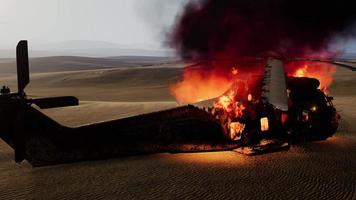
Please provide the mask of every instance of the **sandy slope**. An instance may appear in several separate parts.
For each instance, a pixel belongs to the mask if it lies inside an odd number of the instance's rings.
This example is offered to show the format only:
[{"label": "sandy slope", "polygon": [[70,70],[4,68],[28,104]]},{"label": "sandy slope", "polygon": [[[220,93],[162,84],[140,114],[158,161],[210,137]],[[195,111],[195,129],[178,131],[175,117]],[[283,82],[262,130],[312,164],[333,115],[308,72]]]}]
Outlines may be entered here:
[{"label": "sandy slope", "polygon": [[[155,67],[135,67],[110,69],[86,70],[66,72],[46,73],[31,74],[31,81],[29,85],[26,89],[27,94],[34,96],[49,96],[74,95],[82,100],[91,101],[123,101],[127,102],[158,101],[174,101],[174,99],[169,93],[169,84],[173,83],[177,80],[182,69],[178,65],[168,64]],[[0,78],[0,85],[8,85],[15,90],[17,88],[15,76],[6,77]]]},{"label": "sandy slope", "polygon": [[[335,102],[337,109],[341,111],[342,120],[339,132],[333,137],[326,141],[292,147],[290,151],[270,154],[261,156],[249,157],[232,152],[201,153],[193,154],[162,154],[132,157],[102,161],[80,163],[32,169],[26,162],[18,165],[13,162],[13,153],[4,143],[0,141],[0,199],[157,199],[312,199],[356,199],[356,87],[354,83],[356,79],[356,73],[340,68],[335,75],[336,81],[330,92],[335,96]],[[77,93],[85,101],[80,110],[75,107],[62,110],[57,109],[45,111],[65,123],[69,121],[86,122],[96,120],[108,119],[113,116],[130,115],[136,112],[143,112],[163,106],[173,106],[172,98],[169,94],[166,84],[177,78],[180,70],[166,68],[162,70],[133,71],[129,70],[100,72],[86,74],[78,73],[61,75],[55,74],[39,75],[33,79],[38,81],[31,86],[31,90],[38,95],[58,93],[62,94],[66,90],[72,88],[69,92]],[[117,101],[121,98],[125,99],[115,103],[98,101]],[[94,91],[89,82],[94,84],[98,89]],[[70,118],[66,118],[64,113],[72,113]],[[89,116],[88,112],[94,111],[95,115]],[[77,118],[81,115],[88,118]],[[129,101],[142,103],[134,104]],[[130,74],[124,80],[125,75]],[[61,85],[68,82],[66,86]]]},{"label": "sandy slope", "polygon": [[[32,73],[49,72],[55,72],[79,70],[96,69],[103,69],[119,67],[145,66],[149,66],[157,64],[168,63],[174,63],[176,59],[168,57],[156,57],[134,56],[123,56],[111,57],[97,58],[89,57],[67,56],[43,57],[33,58],[30,54],[31,57],[29,62],[30,66],[30,70]],[[16,73],[16,60],[13,58],[0,58],[0,73]]]},{"label": "sandy slope", "polygon": [[71,107],[50,109],[46,110],[41,110],[46,114],[59,122],[64,125],[72,127],[99,122],[134,116],[147,113],[160,111],[164,109],[168,109],[176,107],[178,105],[174,102],[111,102],[89,101],[85,101],[80,103],[80,105]]}]

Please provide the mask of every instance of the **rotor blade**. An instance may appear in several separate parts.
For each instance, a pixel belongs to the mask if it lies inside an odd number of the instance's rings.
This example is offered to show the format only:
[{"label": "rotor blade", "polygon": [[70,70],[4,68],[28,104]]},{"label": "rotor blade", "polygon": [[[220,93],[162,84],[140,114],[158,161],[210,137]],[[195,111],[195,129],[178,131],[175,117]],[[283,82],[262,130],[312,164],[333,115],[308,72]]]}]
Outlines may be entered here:
[{"label": "rotor blade", "polygon": [[28,50],[27,40],[23,40],[18,43],[16,50],[17,70],[18,88],[18,92],[20,95],[24,95],[24,89],[30,81],[29,76],[29,69]]},{"label": "rotor blade", "polygon": [[76,97],[70,96],[64,96],[62,97],[54,97],[44,98],[30,99],[29,102],[34,104],[41,108],[42,109],[55,108],[60,107],[75,106],[79,105],[79,101]]},{"label": "rotor blade", "polygon": [[349,69],[353,71],[356,71],[356,67],[354,63],[350,63],[337,61],[335,61],[331,63],[345,68]]}]

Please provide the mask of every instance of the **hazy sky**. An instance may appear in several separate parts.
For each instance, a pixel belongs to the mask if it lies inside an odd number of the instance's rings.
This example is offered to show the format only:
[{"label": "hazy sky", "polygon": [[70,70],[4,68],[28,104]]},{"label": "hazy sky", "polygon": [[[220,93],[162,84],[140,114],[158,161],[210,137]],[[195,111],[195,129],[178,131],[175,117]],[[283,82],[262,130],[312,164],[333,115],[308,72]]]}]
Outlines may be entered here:
[{"label": "hazy sky", "polygon": [[69,40],[94,40],[111,42],[130,45],[143,45],[158,46],[163,42],[165,33],[173,23],[177,14],[186,0],[0,0],[0,48],[13,48],[17,41],[21,39],[31,40],[31,44],[50,43],[54,43]]},{"label": "hazy sky", "polygon": [[[90,40],[111,42],[136,47],[159,48],[164,41],[166,32],[170,30],[176,16],[188,0],[0,0],[0,49],[13,49],[18,41],[22,39],[26,39],[30,41],[32,48],[40,47],[48,43],[56,43],[71,40]],[[356,41],[347,44],[346,50],[356,52]]]}]

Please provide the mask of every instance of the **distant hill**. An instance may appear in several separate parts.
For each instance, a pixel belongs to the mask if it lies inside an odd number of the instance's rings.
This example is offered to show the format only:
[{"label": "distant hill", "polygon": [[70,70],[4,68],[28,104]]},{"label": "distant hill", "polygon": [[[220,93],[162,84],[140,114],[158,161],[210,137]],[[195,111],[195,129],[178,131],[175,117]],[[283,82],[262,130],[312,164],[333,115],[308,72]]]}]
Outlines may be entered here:
[{"label": "distant hill", "polygon": [[[174,55],[173,50],[169,49],[161,48],[154,46],[140,44],[132,45],[125,45],[108,42],[100,41],[74,40],[57,43],[39,44],[29,42],[29,49],[30,57],[42,57],[65,56],[94,57],[101,57],[124,56],[140,56],[163,57],[171,57]],[[15,58],[15,46],[10,49],[0,49],[0,58]]]},{"label": "distant hill", "polygon": [[349,60],[356,60],[356,52],[348,52],[350,53],[345,53],[339,56],[338,59]]},{"label": "distant hill", "polygon": [[[137,56],[123,56],[100,58],[85,57],[69,56],[59,56],[55,57],[30,58],[30,71],[34,73],[41,72],[53,72],[72,71],[81,70],[100,69],[121,67],[140,66],[144,67],[152,65],[168,63],[176,62],[178,60],[173,58],[167,57],[159,57]],[[0,73],[9,74],[16,73],[16,63],[15,59],[8,58],[6,59],[0,59]]]}]

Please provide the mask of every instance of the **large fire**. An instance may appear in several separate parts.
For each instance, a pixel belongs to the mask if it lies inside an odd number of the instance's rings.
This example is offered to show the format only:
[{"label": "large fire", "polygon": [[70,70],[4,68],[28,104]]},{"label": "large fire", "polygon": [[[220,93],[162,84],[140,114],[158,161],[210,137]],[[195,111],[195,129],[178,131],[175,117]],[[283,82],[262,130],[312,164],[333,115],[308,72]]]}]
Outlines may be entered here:
[{"label": "large fire", "polygon": [[288,76],[299,77],[304,77],[315,78],[319,80],[320,84],[319,89],[323,91],[325,94],[329,94],[329,89],[333,81],[333,75],[336,71],[336,67],[333,65],[328,63],[310,62],[302,62],[298,61],[300,62],[292,62],[288,63],[287,62],[286,69]]},{"label": "large fire", "polygon": [[[233,140],[240,140],[243,132],[246,128],[246,125],[249,120],[256,120],[256,111],[259,100],[260,92],[258,83],[261,79],[257,78],[263,75],[262,71],[255,70],[253,76],[248,73],[242,72],[236,67],[232,67],[226,75],[220,71],[195,69],[196,70],[186,69],[183,73],[183,79],[171,86],[171,91],[179,103],[193,103],[209,99],[215,99],[210,109],[213,116],[219,121],[228,137]],[[316,78],[320,81],[320,85],[319,89],[327,94],[330,86],[333,80],[333,75],[336,70],[335,66],[327,63],[299,62],[289,62],[285,64],[285,69],[288,76]],[[260,123],[261,131],[268,131],[269,127],[268,118],[261,118]]]},{"label": "large fire", "polygon": [[242,134],[246,127],[247,120],[252,118],[254,119],[256,118],[254,109],[256,101],[255,102],[253,96],[251,93],[256,91],[255,86],[257,80],[256,78],[252,79],[254,81],[248,81],[247,75],[243,76],[247,79],[245,80],[242,79],[237,69],[233,68],[231,72],[234,78],[234,82],[231,86],[230,89],[221,96],[217,98],[212,106],[212,113],[215,118],[219,121],[228,137],[233,140],[241,140]]},{"label": "large fire", "polygon": [[[242,96],[243,95],[248,95],[247,90],[252,90],[257,83],[263,71],[263,66],[265,62],[248,61],[244,61],[238,64],[234,63],[230,61],[226,62],[214,62],[209,64],[193,65],[185,67],[182,74],[182,78],[170,86],[170,92],[176,99],[178,103],[194,103],[219,97],[227,94],[227,90],[231,93],[229,97],[236,95]],[[224,100],[228,102],[228,99]]]},{"label": "large fire", "polygon": [[[169,43],[185,62],[201,62],[209,60],[209,64],[194,71],[184,70],[182,80],[171,86],[171,92],[180,103],[193,103],[209,99],[215,99],[215,103],[211,104],[213,113],[225,128],[230,131],[230,137],[236,139],[243,130],[248,128],[244,121],[254,118],[254,111],[259,110],[255,106],[259,104],[262,87],[257,81],[249,75],[254,67],[261,69],[258,74],[262,77],[267,57],[302,58],[310,59],[314,58],[325,59],[332,58],[342,52],[343,42],[355,35],[356,31],[350,31],[355,23],[356,17],[353,11],[356,1],[340,1],[327,3],[322,0],[316,0],[312,3],[308,0],[262,1],[256,2],[245,0],[228,0],[224,1],[212,0],[188,1],[182,13],[178,16],[169,38]],[[332,83],[335,67],[327,63],[317,62],[292,61],[288,60],[284,63],[286,76],[317,78],[320,83],[319,89],[328,95],[328,89]],[[258,116],[264,120],[255,119],[260,125],[262,131],[273,128],[268,126],[268,119]],[[262,66],[251,63],[245,66],[238,62],[247,58],[255,58],[255,61],[261,61]],[[228,71],[234,66],[239,66],[233,69],[231,73],[214,73],[216,69]],[[335,11],[335,6],[341,8],[343,14],[329,15]],[[324,5],[321,12],[313,12],[319,10],[320,4]],[[297,10],[307,10],[302,15]],[[245,87],[239,87],[241,82],[245,83]],[[284,117],[281,121],[285,122],[288,118]],[[233,62],[227,64],[226,60]],[[219,61],[219,65],[213,64]]]},{"label": "large fire", "polygon": [[240,89],[233,83],[233,87],[225,94],[221,96],[214,102],[213,106],[212,113],[220,122],[225,131],[228,135],[232,140],[237,140],[241,139],[242,132],[245,130],[246,124],[240,120],[245,116],[247,109],[244,104],[248,99],[251,94],[247,95],[246,99],[240,99],[238,94]]},{"label": "large fire", "polygon": [[188,68],[184,70],[182,79],[176,83],[170,86],[171,94],[173,94],[179,103],[193,103],[209,99],[215,98],[221,95],[229,89],[233,81],[230,77],[221,75],[220,73],[215,70],[207,70],[205,71],[197,69],[190,69]]},{"label": "large fire", "polygon": [[[171,93],[179,103],[194,103],[210,99],[216,98],[223,95],[222,101],[228,102],[232,95],[226,95],[228,90],[234,94],[239,93],[240,96],[249,94],[241,94],[241,87],[238,92],[236,89],[232,89],[237,82],[237,80],[241,81],[245,81],[246,87],[251,91],[255,91],[255,96],[259,94],[256,94],[256,81],[258,81],[255,77],[260,75],[264,70],[251,70],[252,72],[241,71],[238,67],[232,67],[224,73],[217,65],[212,69],[205,69],[203,65],[201,68],[189,68],[184,69],[182,79],[170,86]],[[304,77],[315,78],[320,81],[320,89],[327,94],[333,81],[333,75],[336,71],[336,67],[333,65],[328,63],[301,61],[286,62],[285,69],[288,76],[297,77]],[[226,67],[222,67],[223,70]]]}]

